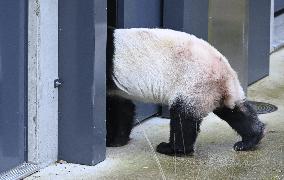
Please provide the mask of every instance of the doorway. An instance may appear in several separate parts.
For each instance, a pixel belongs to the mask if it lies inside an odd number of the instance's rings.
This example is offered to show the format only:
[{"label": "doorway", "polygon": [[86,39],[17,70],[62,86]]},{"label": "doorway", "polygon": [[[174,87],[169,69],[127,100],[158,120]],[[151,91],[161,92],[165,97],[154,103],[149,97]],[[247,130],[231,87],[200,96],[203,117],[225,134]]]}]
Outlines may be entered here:
[{"label": "doorway", "polygon": [[[108,26],[116,28],[161,28],[163,25],[163,0],[108,0]],[[147,104],[139,102],[134,102],[136,107],[136,115],[135,119],[140,121],[155,115],[160,112],[160,106],[153,104]]]}]

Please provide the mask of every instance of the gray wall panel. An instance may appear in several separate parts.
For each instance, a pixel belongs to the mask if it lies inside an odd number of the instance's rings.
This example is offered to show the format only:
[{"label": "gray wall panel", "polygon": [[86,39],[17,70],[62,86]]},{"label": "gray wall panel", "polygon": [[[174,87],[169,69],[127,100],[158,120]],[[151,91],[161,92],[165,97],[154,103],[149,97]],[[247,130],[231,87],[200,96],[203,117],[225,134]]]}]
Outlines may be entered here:
[{"label": "gray wall panel", "polygon": [[27,49],[26,45],[27,31],[26,27],[27,9],[27,1],[1,0],[0,3],[0,78],[0,173],[16,166],[24,162],[26,154],[25,151],[25,140],[26,108],[26,55]]},{"label": "gray wall panel", "polygon": [[142,27],[146,27],[151,28],[160,27],[162,24],[162,11],[161,13],[162,7],[162,1],[160,0],[118,0],[118,28],[125,28]]},{"label": "gray wall panel", "polygon": [[173,3],[173,1],[171,0],[164,0],[164,15],[163,19],[164,21],[164,25],[163,23],[164,28],[168,28],[176,30],[183,31],[188,33],[193,34],[198,37],[207,40],[208,38],[208,4],[209,4],[208,0],[178,0]]},{"label": "gray wall panel", "polygon": [[248,84],[252,84],[262,78],[269,75],[269,64],[270,42],[270,12],[271,14],[270,3],[272,3],[268,0],[249,0],[249,28],[248,51]]},{"label": "gray wall panel", "polygon": [[175,3],[172,3],[172,0],[164,0],[163,17],[163,27],[171,29],[184,31],[184,0],[176,0]]},{"label": "gray wall panel", "polygon": [[105,58],[106,36],[106,1],[102,0],[86,0],[83,2],[75,0],[61,0],[59,3],[59,76],[63,83],[62,87],[59,88],[59,158],[70,162],[82,164],[93,165],[105,159]]},{"label": "gray wall panel", "polygon": [[208,0],[185,0],[184,3],[184,31],[189,33],[193,34],[198,37],[207,40],[208,38]]}]

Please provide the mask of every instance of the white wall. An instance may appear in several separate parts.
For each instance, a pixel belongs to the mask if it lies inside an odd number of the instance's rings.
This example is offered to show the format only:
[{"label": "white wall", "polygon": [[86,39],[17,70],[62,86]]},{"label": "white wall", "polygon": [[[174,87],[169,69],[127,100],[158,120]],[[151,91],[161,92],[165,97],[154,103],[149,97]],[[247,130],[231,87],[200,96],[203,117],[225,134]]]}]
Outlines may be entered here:
[{"label": "white wall", "polygon": [[58,76],[58,0],[29,0],[28,34],[28,112],[28,161],[39,165],[43,167],[57,160],[58,148],[58,90],[54,88],[54,81]]}]

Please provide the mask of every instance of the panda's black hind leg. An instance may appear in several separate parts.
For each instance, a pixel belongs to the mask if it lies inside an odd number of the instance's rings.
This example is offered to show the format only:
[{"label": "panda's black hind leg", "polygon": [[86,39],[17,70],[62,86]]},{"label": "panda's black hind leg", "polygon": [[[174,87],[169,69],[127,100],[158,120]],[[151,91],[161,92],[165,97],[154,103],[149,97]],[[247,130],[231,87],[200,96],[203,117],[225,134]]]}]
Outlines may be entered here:
[{"label": "panda's black hind leg", "polygon": [[135,114],[135,106],[132,102],[131,100],[130,100],[115,96],[108,96],[107,99],[107,118],[106,125],[107,127],[106,144],[109,147],[116,147],[125,145],[128,143],[130,134],[133,126],[133,121]]},{"label": "panda's black hind leg", "polygon": [[194,108],[188,106],[181,98],[177,98],[170,108],[170,136],[169,143],[163,142],[158,145],[156,150],[160,153],[168,155],[174,155],[179,156],[192,155],[194,151],[194,146],[200,127],[201,118],[197,118],[194,113]]},{"label": "panda's black hind leg", "polygon": [[234,150],[239,151],[253,150],[263,137],[264,136],[265,124],[260,121],[254,108],[246,101],[238,105],[236,105],[234,109],[230,109],[225,107],[216,109],[213,112],[222,119],[226,121],[242,138],[242,140],[234,144]]}]

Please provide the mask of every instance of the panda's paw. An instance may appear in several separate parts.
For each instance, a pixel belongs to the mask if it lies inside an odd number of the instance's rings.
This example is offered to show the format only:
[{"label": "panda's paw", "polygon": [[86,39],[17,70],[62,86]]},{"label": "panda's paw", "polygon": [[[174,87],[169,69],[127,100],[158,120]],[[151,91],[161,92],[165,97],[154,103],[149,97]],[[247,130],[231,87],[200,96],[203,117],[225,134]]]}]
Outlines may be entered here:
[{"label": "panda's paw", "polygon": [[240,141],[234,144],[234,150],[237,151],[242,151],[255,150],[257,146],[263,137],[264,137],[265,131],[264,127],[261,132],[257,135],[253,137],[247,138],[245,139],[247,140]]},{"label": "panda's paw", "polygon": [[125,145],[129,142],[129,138],[123,137],[119,137],[121,138],[116,138],[111,140],[109,139],[106,140],[106,146],[109,147],[120,147]]},{"label": "panda's paw", "polygon": [[175,154],[174,153],[174,149],[172,149],[170,143],[163,142],[161,143],[157,146],[156,151],[162,154],[171,155]]},{"label": "panda's paw", "polygon": [[187,156],[192,156],[194,152],[194,150],[193,149],[185,150],[185,153],[184,150],[180,150],[178,149],[174,150],[174,149],[170,143],[163,142],[161,143],[157,146],[156,151],[162,154],[163,154],[171,156],[180,156],[178,157]]}]

